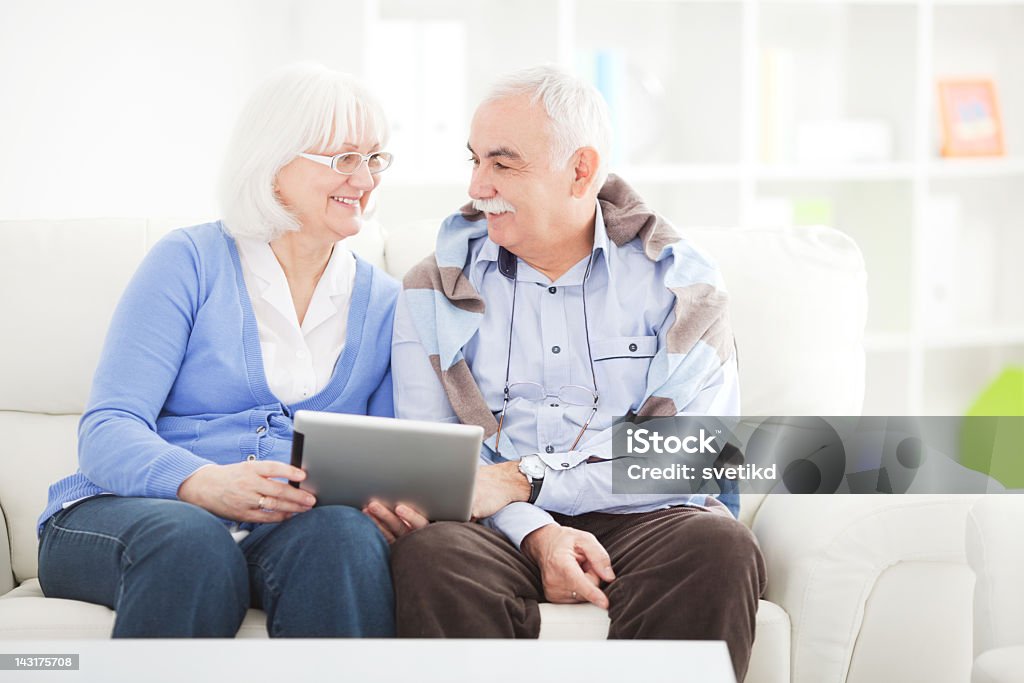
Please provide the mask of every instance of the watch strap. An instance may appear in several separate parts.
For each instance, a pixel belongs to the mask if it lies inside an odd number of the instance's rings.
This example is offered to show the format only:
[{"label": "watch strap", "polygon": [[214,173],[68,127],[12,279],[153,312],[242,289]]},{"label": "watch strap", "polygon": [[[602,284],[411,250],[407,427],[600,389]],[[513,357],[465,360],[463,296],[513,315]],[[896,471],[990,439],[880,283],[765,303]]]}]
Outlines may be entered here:
[{"label": "watch strap", "polygon": [[527,503],[534,504],[538,498],[545,478],[536,478],[530,477],[530,484],[531,490]]}]

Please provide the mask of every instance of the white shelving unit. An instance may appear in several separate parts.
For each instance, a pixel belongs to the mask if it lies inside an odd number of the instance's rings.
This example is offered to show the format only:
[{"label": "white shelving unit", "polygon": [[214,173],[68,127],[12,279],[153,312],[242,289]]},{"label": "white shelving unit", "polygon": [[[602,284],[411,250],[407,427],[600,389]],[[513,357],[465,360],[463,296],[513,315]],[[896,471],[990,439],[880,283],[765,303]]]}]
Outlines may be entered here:
[{"label": "white shelving unit", "polygon": [[[1024,78],[1024,0],[530,0],[511,3],[498,0],[364,0],[360,6],[363,35],[360,72],[370,83],[378,83],[397,127],[393,148],[401,160],[381,190],[381,219],[385,224],[445,215],[466,200],[465,137],[474,106],[494,76],[522,66],[551,61],[586,74],[602,59],[613,66],[603,72],[618,137],[612,165],[678,226],[751,226],[763,223],[765,202],[802,202],[824,212],[827,222],[853,236],[864,252],[869,275],[868,378],[865,414],[960,414],[1006,363],[1024,364]],[[997,83],[1007,146],[1006,158],[964,160],[939,158],[935,81],[941,76],[986,75]],[[806,159],[796,134],[815,122],[838,119],[880,120],[891,133],[891,154],[871,161],[853,162]],[[441,115],[454,108],[462,116]]]}]

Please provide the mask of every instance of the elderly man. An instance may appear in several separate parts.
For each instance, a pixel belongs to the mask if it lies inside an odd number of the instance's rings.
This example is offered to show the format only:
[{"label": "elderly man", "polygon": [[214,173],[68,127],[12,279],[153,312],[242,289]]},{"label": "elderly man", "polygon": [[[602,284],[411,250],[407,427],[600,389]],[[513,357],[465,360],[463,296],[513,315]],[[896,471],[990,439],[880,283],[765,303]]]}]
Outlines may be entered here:
[{"label": "elderly man", "polygon": [[715,265],[645,206],[627,184],[604,171],[611,137],[605,104],[594,88],[553,68],[540,67],[513,74],[498,84],[475,112],[468,143],[473,169],[469,192],[473,203],[444,221],[434,254],[409,272],[396,311],[393,346],[396,412],[399,417],[483,425],[487,436],[476,485],[473,516],[484,523],[429,523],[405,504],[390,509],[375,501],[366,510],[394,543],[392,558],[399,636],[537,637],[540,626],[538,602],[590,602],[609,611],[611,638],[725,639],[738,677],[745,675],[754,634],[757,603],[765,581],[763,562],[754,538],[723,502],[710,495],[613,494],[611,483],[611,419],[621,415],[736,414],[739,409],[737,366],[721,279]]}]

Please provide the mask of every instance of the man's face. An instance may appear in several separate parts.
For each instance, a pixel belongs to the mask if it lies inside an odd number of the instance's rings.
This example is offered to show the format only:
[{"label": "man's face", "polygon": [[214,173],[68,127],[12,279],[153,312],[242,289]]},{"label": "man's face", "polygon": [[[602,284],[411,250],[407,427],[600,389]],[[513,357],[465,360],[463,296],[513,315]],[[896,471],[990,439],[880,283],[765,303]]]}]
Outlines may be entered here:
[{"label": "man's face", "polygon": [[[542,104],[531,104],[528,96],[523,95],[483,104],[477,110],[472,122],[468,145],[474,165],[469,194],[487,215],[489,237],[495,243],[520,256],[542,254],[545,248],[558,243],[558,230],[568,218],[572,202],[571,186],[574,172],[570,165],[563,169],[552,169],[551,164],[551,143],[548,127],[549,120]],[[503,206],[511,207],[514,211],[503,211]]]}]

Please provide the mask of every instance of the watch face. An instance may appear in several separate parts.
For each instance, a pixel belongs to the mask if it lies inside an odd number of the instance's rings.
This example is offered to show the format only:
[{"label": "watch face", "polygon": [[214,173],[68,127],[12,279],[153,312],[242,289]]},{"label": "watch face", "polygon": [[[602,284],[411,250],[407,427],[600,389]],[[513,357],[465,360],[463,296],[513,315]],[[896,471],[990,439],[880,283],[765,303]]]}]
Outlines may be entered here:
[{"label": "watch face", "polygon": [[520,459],[519,470],[533,479],[543,478],[547,469],[544,463],[537,456],[527,456]]}]

